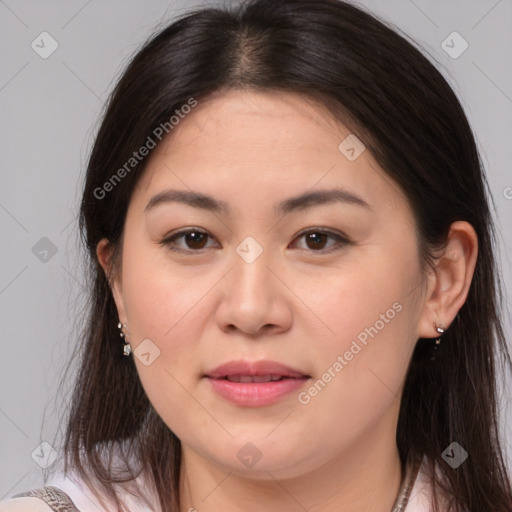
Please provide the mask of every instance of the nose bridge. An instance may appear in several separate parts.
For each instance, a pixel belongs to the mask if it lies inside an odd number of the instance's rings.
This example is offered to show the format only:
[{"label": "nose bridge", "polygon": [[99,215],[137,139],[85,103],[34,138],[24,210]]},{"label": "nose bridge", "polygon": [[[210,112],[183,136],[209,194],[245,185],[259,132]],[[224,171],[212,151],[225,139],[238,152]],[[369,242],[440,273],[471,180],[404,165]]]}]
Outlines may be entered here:
[{"label": "nose bridge", "polygon": [[278,280],[273,275],[268,267],[272,268],[273,255],[271,250],[266,249],[254,240],[246,239],[236,248],[232,261],[232,270],[224,283],[223,300],[217,312],[217,320],[221,328],[236,327],[242,331],[253,334],[263,327],[272,325],[282,327],[290,321],[290,312]]},{"label": "nose bridge", "polygon": [[265,248],[261,245],[252,237],[247,237],[236,249],[233,261],[234,266],[231,278],[231,292],[233,297],[237,296],[240,301],[244,302],[248,305],[258,299],[263,300],[266,294],[270,294],[271,289],[273,285],[270,281],[271,272],[266,268],[271,265],[271,251]]}]

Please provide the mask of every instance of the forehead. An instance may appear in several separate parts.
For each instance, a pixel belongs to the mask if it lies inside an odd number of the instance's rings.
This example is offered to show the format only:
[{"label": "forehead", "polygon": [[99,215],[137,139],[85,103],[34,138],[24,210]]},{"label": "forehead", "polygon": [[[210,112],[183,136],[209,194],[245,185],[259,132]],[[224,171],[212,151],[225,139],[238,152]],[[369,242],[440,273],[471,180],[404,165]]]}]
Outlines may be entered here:
[{"label": "forehead", "polygon": [[[163,162],[186,162],[189,169],[191,161],[200,162],[205,171],[231,163],[231,171],[257,165],[262,169],[273,161],[282,163],[287,160],[295,164],[298,160],[310,157],[317,159],[323,153],[325,159],[339,157],[338,145],[350,132],[332,117],[324,106],[296,93],[266,92],[254,92],[234,90],[215,94],[205,100],[199,101],[189,114],[184,116],[152,154],[146,175],[141,178],[141,186],[148,187],[155,170],[161,167]],[[208,166],[204,167],[204,159],[209,161]]]},{"label": "forehead", "polygon": [[395,202],[405,199],[397,186],[375,161],[369,151],[365,150],[354,160],[349,160],[339,146],[353,137],[349,128],[334,118],[324,105],[313,99],[296,93],[242,91],[234,90],[216,94],[201,102],[183,117],[151,155],[147,167],[136,188],[137,198],[146,197],[168,187],[198,190],[216,195],[224,194],[224,199],[229,202],[235,186],[241,195],[243,190],[255,192],[246,196],[248,200],[257,199],[255,193],[262,190],[268,194],[278,189],[287,196],[318,186],[322,188],[339,185],[376,197],[388,194],[387,201]]}]

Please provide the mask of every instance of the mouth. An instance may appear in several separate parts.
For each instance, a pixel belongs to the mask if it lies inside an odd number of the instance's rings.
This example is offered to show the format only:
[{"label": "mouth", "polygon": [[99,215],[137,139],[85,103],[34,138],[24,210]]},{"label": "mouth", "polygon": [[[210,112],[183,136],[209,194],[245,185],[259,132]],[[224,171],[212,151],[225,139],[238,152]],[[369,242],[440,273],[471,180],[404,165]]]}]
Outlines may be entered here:
[{"label": "mouth", "polygon": [[228,375],[222,378],[227,380],[231,382],[244,383],[253,383],[276,382],[285,379],[294,378],[289,376],[277,375],[272,375]]},{"label": "mouth", "polygon": [[239,361],[233,361],[222,365],[210,371],[203,376],[209,383],[213,391],[221,398],[239,406],[250,407],[259,407],[274,404],[302,386],[312,376],[273,361],[259,361],[255,362]]}]

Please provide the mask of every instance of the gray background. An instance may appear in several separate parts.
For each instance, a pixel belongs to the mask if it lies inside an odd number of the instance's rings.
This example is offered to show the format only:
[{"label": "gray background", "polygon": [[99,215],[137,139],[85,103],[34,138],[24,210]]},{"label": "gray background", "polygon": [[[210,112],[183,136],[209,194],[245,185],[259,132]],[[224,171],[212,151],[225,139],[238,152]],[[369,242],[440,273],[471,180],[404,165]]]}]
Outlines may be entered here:
[{"label": "gray background", "polygon": [[[77,323],[83,288],[76,218],[84,169],[103,104],[115,80],[134,51],[154,31],[187,9],[207,3],[153,0],[149,2],[54,1],[0,0],[1,69],[0,73],[1,147],[0,226],[1,230],[0,303],[1,318],[0,431],[0,499],[43,483],[41,465],[49,464],[52,454],[48,445],[38,446],[45,440],[58,450],[58,414],[64,406],[70,377],[58,394],[58,385],[73,346],[80,341]],[[391,1],[365,0],[359,3],[401,29],[427,50],[458,93],[477,137],[495,199],[502,232],[501,255],[504,283],[510,290],[511,276],[510,253],[512,244],[512,174],[509,167],[512,160],[512,73],[509,56],[512,49],[512,0],[395,0]],[[470,44],[466,51],[456,58],[450,57],[440,45],[455,30]],[[509,390],[500,403],[504,413],[508,459],[512,459],[512,398]],[[49,36],[38,37],[45,30],[58,42],[58,49],[45,60],[30,46],[34,40],[40,52],[51,49]],[[461,50],[461,40],[448,41],[454,51]],[[507,315],[506,327],[509,340],[512,325]],[[508,295],[507,312],[511,311],[511,299]]]}]

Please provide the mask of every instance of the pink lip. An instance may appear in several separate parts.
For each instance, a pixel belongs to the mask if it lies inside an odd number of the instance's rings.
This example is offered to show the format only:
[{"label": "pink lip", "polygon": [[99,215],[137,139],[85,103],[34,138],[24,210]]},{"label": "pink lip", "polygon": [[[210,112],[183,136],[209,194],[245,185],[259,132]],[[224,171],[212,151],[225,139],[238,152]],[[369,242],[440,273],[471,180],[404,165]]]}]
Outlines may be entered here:
[{"label": "pink lip", "polygon": [[[255,407],[269,405],[301,387],[311,377],[301,372],[276,362],[268,361],[249,362],[245,361],[234,361],[223,364],[204,375],[216,393],[225,399],[240,406]],[[267,375],[283,377],[282,380],[266,382],[235,382],[227,380],[228,376],[235,378],[242,376],[269,376]]]}]

